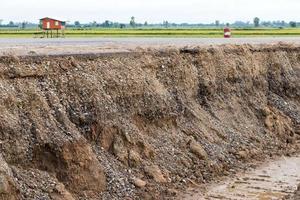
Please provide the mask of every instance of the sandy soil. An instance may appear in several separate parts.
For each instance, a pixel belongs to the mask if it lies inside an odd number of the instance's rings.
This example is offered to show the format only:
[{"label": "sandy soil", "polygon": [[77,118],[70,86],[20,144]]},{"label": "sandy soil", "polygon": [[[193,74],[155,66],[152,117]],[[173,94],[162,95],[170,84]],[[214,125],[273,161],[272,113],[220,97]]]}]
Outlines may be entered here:
[{"label": "sandy soil", "polygon": [[0,38],[0,54],[28,55],[43,54],[51,55],[64,54],[102,53],[131,52],[137,49],[156,48],[172,48],[177,47],[181,48],[187,46],[191,47],[194,46],[207,46],[211,45],[234,44],[238,45],[245,44],[257,45],[258,44],[273,44],[283,42],[293,44],[300,44],[300,37],[268,37],[262,38],[256,37],[258,38],[232,38],[228,39],[220,38],[75,38],[53,39],[26,39],[20,38],[10,39]]},{"label": "sandy soil", "polygon": [[245,173],[238,173],[235,178],[230,178],[219,183],[210,185],[207,190],[207,191],[199,193],[195,193],[192,195],[186,195],[184,199],[189,200],[212,199],[244,200],[253,199],[282,199],[288,195],[292,194],[297,188],[298,184],[300,181],[300,157],[299,156],[295,157],[284,157],[264,164],[257,168],[258,169],[249,170]]}]

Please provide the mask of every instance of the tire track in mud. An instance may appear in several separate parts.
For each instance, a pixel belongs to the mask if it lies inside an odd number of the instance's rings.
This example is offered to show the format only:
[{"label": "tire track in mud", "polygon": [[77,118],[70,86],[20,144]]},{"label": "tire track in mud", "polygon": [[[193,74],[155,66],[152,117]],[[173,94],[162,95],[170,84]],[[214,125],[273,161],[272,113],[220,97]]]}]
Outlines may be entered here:
[{"label": "tire track in mud", "polygon": [[201,192],[191,195],[186,195],[183,199],[190,200],[211,199],[242,200],[276,200],[282,199],[287,196],[293,194],[297,189],[297,187],[300,182],[300,156],[296,156],[294,157],[283,157],[274,161],[270,162],[250,171],[243,174],[239,174],[233,179],[228,179],[219,183],[210,185],[205,192]]}]

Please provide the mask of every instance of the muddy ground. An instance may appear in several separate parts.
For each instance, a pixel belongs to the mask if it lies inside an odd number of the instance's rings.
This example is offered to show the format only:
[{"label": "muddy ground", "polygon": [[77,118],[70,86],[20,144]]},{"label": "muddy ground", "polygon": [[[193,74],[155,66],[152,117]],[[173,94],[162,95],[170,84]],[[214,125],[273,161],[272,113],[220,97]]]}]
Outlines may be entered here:
[{"label": "muddy ground", "polygon": [[0,199],[173,199],[190,187],[198,187],[238,170],[250,167],[253,160],[263,160],[280,155],[290,155],[299,152],[300,128],[300,46],[296,45],[279,44],[254,46],[248,45],[223,45],[219,46],[161,50],[151,49],[119,54],[36,56],[3,56],[0,61],[0,146],[1,150],[0,163]]}]

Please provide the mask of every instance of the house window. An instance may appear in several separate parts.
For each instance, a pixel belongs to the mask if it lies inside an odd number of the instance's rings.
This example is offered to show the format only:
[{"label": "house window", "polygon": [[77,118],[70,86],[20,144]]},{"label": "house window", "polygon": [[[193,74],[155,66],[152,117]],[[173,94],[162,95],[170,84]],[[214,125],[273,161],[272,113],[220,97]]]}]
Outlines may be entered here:
[{"label": "house window", "polygon": [[57,21],[55,21],[55,26],[58,26],[59,24],[59,22]]}]

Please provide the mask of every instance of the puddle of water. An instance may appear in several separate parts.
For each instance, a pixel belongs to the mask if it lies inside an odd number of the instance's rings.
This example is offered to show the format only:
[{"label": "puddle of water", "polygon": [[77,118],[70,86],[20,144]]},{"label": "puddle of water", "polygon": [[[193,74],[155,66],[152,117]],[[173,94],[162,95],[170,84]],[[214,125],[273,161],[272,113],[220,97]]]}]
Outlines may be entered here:
[{"label": "puddle of water", "polygon": [[190,194],[185,196],[184,199],[189,200],[204,200],[208,199],[241,200],[278,200],[294,192],[300,182],[300,156],[296,157],[284,157],[266,164],[258,168],[242,174],[240,174],[235,178],[229,179],[217,184],[213,184],[207,188],[207,191],[190,195]]}]

